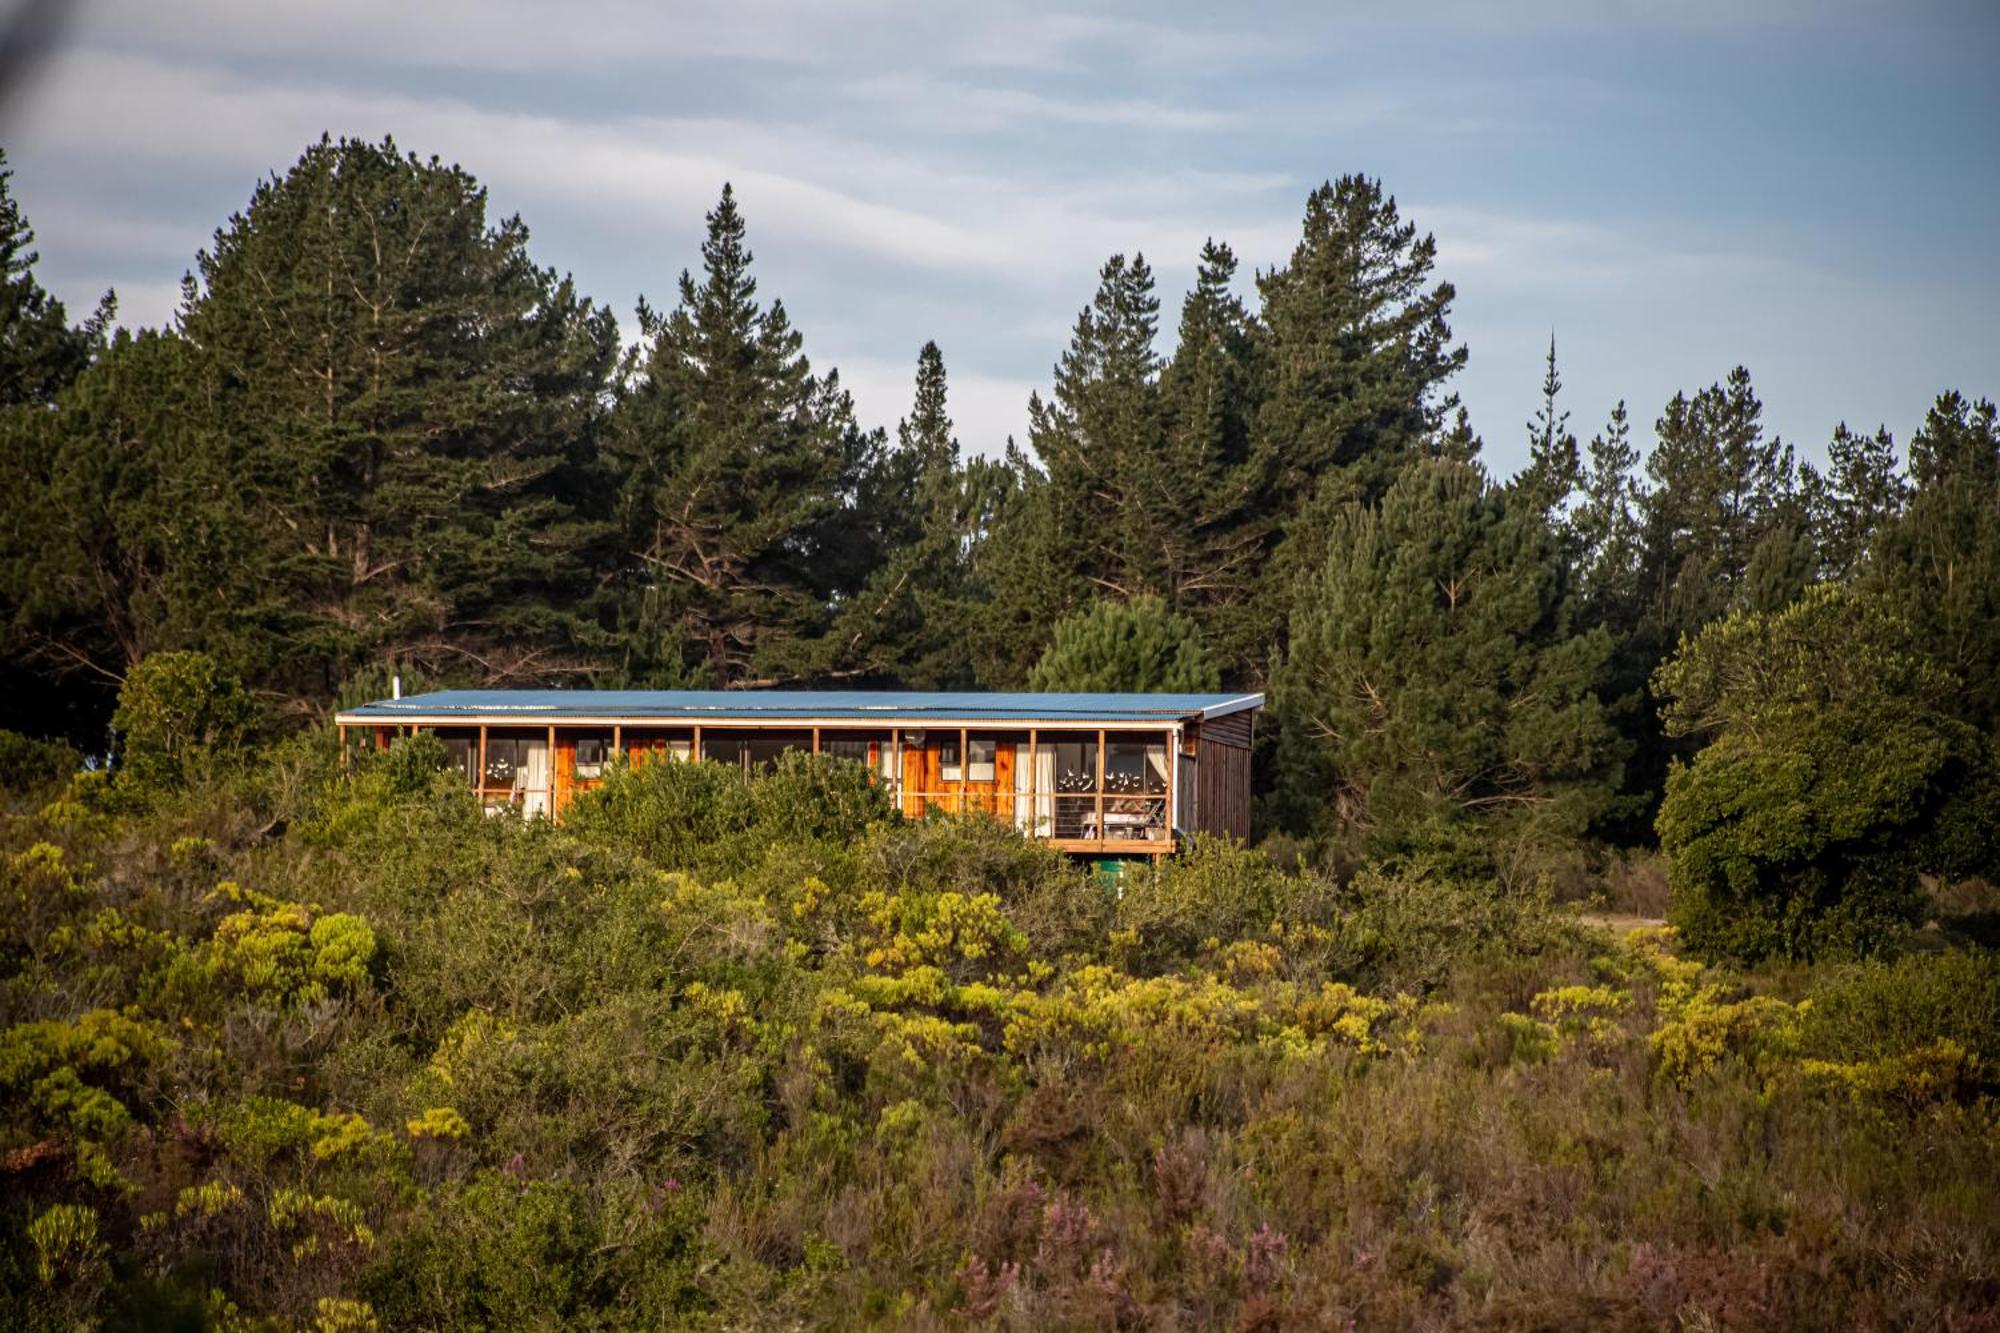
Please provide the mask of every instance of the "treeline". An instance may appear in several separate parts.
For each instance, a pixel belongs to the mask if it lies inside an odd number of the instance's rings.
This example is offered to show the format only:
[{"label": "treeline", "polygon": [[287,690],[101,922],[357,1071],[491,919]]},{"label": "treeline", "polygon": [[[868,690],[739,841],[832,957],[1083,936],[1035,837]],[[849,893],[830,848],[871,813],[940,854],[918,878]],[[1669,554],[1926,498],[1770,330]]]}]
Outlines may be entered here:
[{"label": "treeline", "polygon": [[[100,748],[119,681],[149,653],[197,648],[248,686],[272,719],[322,717],[334,701],[384,693],[392,668],[414,682],[615,686],[1234,687],[1270,689],[1264,825],[1385,850],[1507,838],[1646,840],[1672,764],[1727,729],[1726,718],[1688,705],[1663,722],[1664,664],[1712,623],[1785,613],[1816,587],[1867,601],[1857,616],[1923,679],[1966,764],[2000,719],[2000,438],[1991,402],[1945,393],[1900,453],[1890,433],[1835,430],[1822,471],[1768,432],[1747,370],[1666,403],[1643,455],[1624,405],[1584,445],[1562,409],[1554,346],[1523,473],[1495,479],[1449,384],[1468,354],[1449,326],[1454,289],[1435,272],[1435,246],[1374,179],[1348,175],[1311,192],[1294,252],[1240,297],[1236,256],[1210,242],[1163,357],[1160,298],[1144,257],[1111,257],[1031,413],[1027,449],[968,456],[953,433],[943,355],[930,343],[918,355],[912,406],[892,436],[860,427],[836,372],[816,373],[782,304],[758,293],[743,218],[727,186],[670,310],[642,302],[629,349],[612,314],[532,259],[520,219],[494,219],[473,176],[383,143],[323,140],[258,189],[197,258],[172,329],[109,335],[109,304],[80,328],[34,283],[28,224],[10,198],[0,219],[6,269],[0,547],[7,726]],[[1780,660],[1715,664],[1733,688],[1793,691]],[[1841,705],[1874,717],[1878,673],[1854,672]],[[1802,672],[1852,654],[1838,637],[1792,660]]]}]

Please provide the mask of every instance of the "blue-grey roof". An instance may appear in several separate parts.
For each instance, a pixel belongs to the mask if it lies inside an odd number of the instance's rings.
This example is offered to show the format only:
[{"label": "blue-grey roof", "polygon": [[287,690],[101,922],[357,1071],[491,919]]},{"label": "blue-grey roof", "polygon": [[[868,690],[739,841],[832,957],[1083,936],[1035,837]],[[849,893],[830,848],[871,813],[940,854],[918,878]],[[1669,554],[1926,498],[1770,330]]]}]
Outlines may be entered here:
[{"label": "blue-grey roof", "polygon": [[448,690],[371,703],[340,713],[340,722],[451,719],[468,721],[590,719],[786,721],[881,719],[886,721],[932,719],[1008,722],[1053,721],[1164,722],[1203,717],[1212,718],[1262,706],[1262,694],[1188,693],[1042,693],[857,691]]}]

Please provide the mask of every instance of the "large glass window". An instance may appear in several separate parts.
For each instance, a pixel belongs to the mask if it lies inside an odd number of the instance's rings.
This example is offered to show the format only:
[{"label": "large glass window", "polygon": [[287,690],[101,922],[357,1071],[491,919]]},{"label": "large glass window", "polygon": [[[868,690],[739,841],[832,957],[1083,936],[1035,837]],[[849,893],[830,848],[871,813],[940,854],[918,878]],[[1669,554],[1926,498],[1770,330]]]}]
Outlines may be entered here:
[{"label": "large glass window", "polygon": [[787,749],[811,751],[811,732],[789,731],[781,732],[715,729],[704,731],[702,738],[702,757],[707,760],[737,765],[745,769],[774,767],[779,756]]},{"label": "large glass window", "polygon": [[836,758],[868,765],[872,742],[866,738],[837,736],[822,738],[822,753]]},{"label": "large glass window", "polygon": [[892,734],[885,732],[858,732],[828,729],[821,736],[821,753],[861,764],[879,778],[894,785],[898,777],[895,766],[897,757]]},{"label": "large glass window", "polygon": [[775,768],[780,755],[789,750],[811,753],[812,741],[810,732],[790,733],[753,733],[745,742],[745,757],[748,767],[768,770]]},{"label": "large glass window", "polygon": [[1167,838],[1168,755],[1165,737],[1155,733],[1122,734],[1112,733],[1106,736],[1101,837],[1108,839],[1154,841]]},{"label": "large glass window", "polygon": [[474,778],[478,763],[478,733],[476,728],[441,728],[435,733],[445,749],[450,768],[462,774],[468,785],[475,785]]},{"label": "large glass window", "polygon": [[711,729],[704,732],[701,738],[700,759],[741,767],[744,761],[744,736],[741,732]]},{"label": "large glass window", "polygon": [[549,756],[546,734],[527,736],[489,731],[485,747],[485,765],[480,786],[485,803],[490,806],[516,804],[528,815],[548,814],[551,808]]},{"label": "large glass window", "polygon": [[1050,765],[1054,786],[1054,837],[1061,839],[1082,839],[1096,836],[1097,741],[1094,735],[1070,739],[1043,740],[1041,744],[1050,754]]},{"label": "large glass window", "polygon": [[1112,734],[1106,737],[1105,774],[1105,792],[1120,795],[1163,794],[1167,789],[1167,748],[1164,738],[1142,735],[1137,736]]}]

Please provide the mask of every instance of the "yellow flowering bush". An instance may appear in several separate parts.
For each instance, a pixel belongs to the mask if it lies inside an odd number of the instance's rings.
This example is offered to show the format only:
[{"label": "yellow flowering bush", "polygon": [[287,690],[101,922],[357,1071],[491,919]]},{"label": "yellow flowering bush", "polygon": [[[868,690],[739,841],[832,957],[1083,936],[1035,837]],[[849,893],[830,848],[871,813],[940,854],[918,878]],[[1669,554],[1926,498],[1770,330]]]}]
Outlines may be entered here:
[{"label": "yellow flowering bush", "polygon": [[285,901],[226,880],[213,891],[216,899],[240,906],[222,918],[202,951],[202,963],[211,979],[258,1002],[282,1009],[317,1003],[365,987],[376,948],[375,934],[364,919],[349,913],[320,914],[316,905]]},{"label": "yellow flowering bush", "polygon": [[449,1107],[429,1107],[418,1117],[406,1121],[406,1131],[412,1139],[453,1140],[466,1138],[470,1131],[469,1125],[456,1109]]}]

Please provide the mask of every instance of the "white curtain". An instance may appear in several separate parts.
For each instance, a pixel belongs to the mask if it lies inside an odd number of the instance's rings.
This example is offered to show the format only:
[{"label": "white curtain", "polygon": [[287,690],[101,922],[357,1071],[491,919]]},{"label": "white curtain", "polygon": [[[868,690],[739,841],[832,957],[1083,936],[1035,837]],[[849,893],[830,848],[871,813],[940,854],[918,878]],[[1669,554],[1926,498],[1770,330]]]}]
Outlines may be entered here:
[{"label": "white curtain", "polygon": [[1015,744],[1013,765],[1015,798],[1013,819],[1016,827],[1025,833],[1031,833],[1033,774],[1029,760],[1029,746],[1024,742]]},{"label": "white curtain", "polygon": [[535,740],[524,743],[524,761],[516,771],[514,788],[523,795],[523,814],[529,817],[547,816],[552,810],[552,799],[548,748],[545,741]]},{"label": "white curtain", "polygon": [[1053,792],[1055,781],[1054,751],[1048,746],[1037,747],[1033,763],[1029,762],[1029,744],[1016,743],[1014,769],[1016,794],[1014,820],[1018,828],[1032,837],[1048,837],[1053,833]]}]

